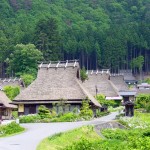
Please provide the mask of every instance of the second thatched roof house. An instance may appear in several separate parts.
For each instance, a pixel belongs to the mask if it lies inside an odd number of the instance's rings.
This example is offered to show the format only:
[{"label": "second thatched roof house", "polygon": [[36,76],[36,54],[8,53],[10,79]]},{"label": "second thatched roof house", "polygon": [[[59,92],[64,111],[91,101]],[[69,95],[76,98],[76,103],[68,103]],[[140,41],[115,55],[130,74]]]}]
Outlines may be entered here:
[{"label": "second thatched roof house", "polygon": [[[65,62],[51,62],[47,64],[42,63],[39,67],[37,78],[29,87],[24,90],[17,96],[13,102],[19,106],[19,115],[24,115],[37,113],[39,105],[45,105],[49,108],[53,108],[53,104],[59,103],[62,101],[65,103],[70,104],[69,108],[68,108],[71,112],[75,107],[80,108],[82,101],[88,97],[90,100],[91,105],[95,107],[100,107],[100,105],[97,101],[82,85],[78,80],[79,76],[79,63],[76,61],[67,61]],[[57,111],[59,111],[59,107],[58,106]]]}]

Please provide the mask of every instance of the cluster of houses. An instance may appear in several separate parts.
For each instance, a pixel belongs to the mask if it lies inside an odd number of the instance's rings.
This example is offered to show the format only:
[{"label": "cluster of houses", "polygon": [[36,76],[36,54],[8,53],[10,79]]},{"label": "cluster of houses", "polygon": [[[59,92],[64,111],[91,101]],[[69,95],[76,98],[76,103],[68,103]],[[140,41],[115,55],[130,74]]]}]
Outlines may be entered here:
[{"label": "cluster of houses", "polygon": [[[137,93],[142,93],[143,91],[147,91],[144,93],[150,93],[150,85],[147,84],[137,85],[138,89],[130,90],[127,84],[132,83],[134,86],[137,82],[133,77],[130,71],[123,71],[118,74],[111,74],[109,69],[97,70],[96,71],[90,70],[87,71],[88,79],[82,82],[80,78],[80,68],[79,64],[77,60],[73,60],[71,61],[53,62],[45,63],[41,63],[38,68],[38,74],[36,79],[26,88],[24,88],[24,83],[20,80],[7,80],[0,82],[0,87],[2,90],[4,86],[12,83],[15,84],[15,83],[22,87],[20,94],[15,98],[11,104],[9,100],[4,93],[5,92],[0,91],[0,116],[4,119],[11,119],[11,110],[18,108],[18,114],[23,115],[34,114],[38,112],[38,108],[40,105],[44,105],[50,109],[56,104],[62,101],[66,104],[69,104],[67,108],[69,112],[76,108],[80,109],[82,104],[82,100],[89,99],[92,110],[98,109],[102,107],[99,103],[94,97],[98,94],[103,94],[107,100],[118,100],[123,101],[123,103],[126,107],[126,115],[133,115],[133,111],[130,111],[134,105],[133,102]],[[57,112],[59,112],[59,105],[57,108]]]}]

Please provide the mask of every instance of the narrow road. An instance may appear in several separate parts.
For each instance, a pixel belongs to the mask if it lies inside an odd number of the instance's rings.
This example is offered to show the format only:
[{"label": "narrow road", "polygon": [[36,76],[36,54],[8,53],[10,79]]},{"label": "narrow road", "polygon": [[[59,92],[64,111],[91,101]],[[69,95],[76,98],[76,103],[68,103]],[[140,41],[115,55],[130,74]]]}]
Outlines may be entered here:
[{"label": "narrow road", "polygon": [[38,123],[24,124],[20,124],[27,129],[27,131],[21,134],[20,134],[13,136],[10,137],[0,138],[0,150],[36,150],[37,145],[39,144],[41,140],[49,136],[57,133],[62,132],[86,125],[93,124],[98,124],[110,121],[114,119],[117,114],[116,112],[112,113],[110,115],[95,119],[91,121],[72,122],[58,123]]}]

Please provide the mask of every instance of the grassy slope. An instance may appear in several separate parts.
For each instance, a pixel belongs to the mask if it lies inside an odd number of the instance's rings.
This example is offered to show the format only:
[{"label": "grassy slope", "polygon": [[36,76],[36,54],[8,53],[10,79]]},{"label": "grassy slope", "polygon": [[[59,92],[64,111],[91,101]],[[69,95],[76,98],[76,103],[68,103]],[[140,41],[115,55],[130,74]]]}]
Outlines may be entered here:
[{"label": "grassy slope", "polygon": [[[148,149],[150,148],[150,138],[148,135],[144,136],[142,136],[146,133],[149,134],[149,127],[146,129],[139,129],[135,128],[128,130],[123,130],[119,129],[115,130],[107,129],[101,132],[103,133],[103,134],[107,139],[100,140],[100,138],[93,129],[94,128],[90,126],[86,127],[87,126],[77,129],[61,134],[56,135],[45,139],[41,142],[37,149],[38,150],[57,150],[60,148],[64,148],[69,145],[73,144],[74,142],[76,143],[80,142],[82,137],[90,141],[91,142],[95,143],[94,146],[95,144],[94,148],[100,150],[98,149],[118,150],[122,150],[123,147],[125,149],[123,150],[128,150],[129,148],[134,149],[135,146],[136,148],[141,150],[141,149],[145,150],[145,148]],[[136,111],[134,119],[143,121],[143,123],[145,122],[148,124],[150,124],[150,113],[137,113]]]},{"label": "grassy slope", "polygon": [[62,134],[61,133],[45,139],[41,142],[37,148],[37,150],[58,150],[59,148],[63,148],[67,146],[67,145],[71,145],[73,143],[78,141],[82,138],[85,138],[90,140],[91,141],[95,139],[100,139],[99,135],[95,132],[92,126],[85,126],[80,128],[79,128],[72,131],[67,132]]}]

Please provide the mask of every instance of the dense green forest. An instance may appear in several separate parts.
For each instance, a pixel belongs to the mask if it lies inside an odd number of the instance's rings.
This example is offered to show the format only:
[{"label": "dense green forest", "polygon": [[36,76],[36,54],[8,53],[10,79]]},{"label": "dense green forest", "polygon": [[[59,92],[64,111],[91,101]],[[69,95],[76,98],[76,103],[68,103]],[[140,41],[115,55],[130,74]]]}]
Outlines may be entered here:
[{"label": "dense green forest", "polygon": [[[138,72],[138,66],[132,64],[132,60],[137,58],[143,56],[144,60],[142,68],[147,74],[150,70],[150,0],[1,0],[0,3],[0,71],[0,77],[5,77],[7,73],[11,76],[21,71],[30,73],[32,69],[25,67],[31,62],[31,64],[37,62],[32,60],[34,59],[29,53],[34,49],[33,56],[37,49],[41,51],[43,58],[39,52],[35,57],[38,58],[38,61],[44,59],[44,61],[57,60],[62,60],[79,59],[81,66],[89,69],[106,68],[110,68],[112,72],[118,72],[119,69],[129,69],[133,68],[134,73]],[[18,63],[20,60],[24,64]],[[18,50],[22,50],[22,52],[18,52]],[[21,58],[17,57],[21,55]],[[35,65],[31,65],[32,68]]]}]

